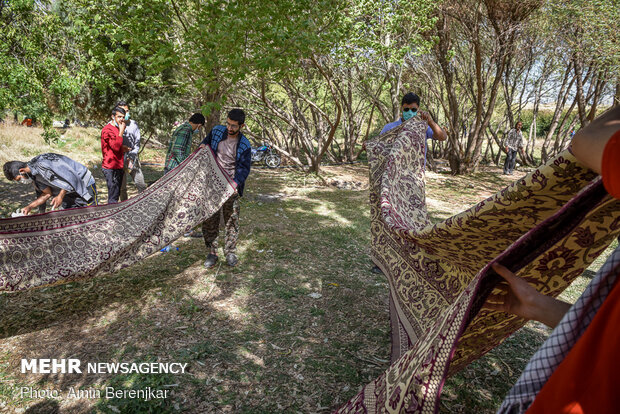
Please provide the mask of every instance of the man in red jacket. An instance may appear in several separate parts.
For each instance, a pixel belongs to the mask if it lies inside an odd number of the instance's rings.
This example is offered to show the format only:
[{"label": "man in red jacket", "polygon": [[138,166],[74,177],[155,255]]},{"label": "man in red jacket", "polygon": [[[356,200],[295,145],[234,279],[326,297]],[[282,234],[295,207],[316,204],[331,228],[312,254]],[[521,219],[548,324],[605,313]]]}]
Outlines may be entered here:
[{"label": "man in red jacket", "polygon": [[108,204],[118,202],[124,170],[124,153],[131,149],[123,144],[123,134],[125,127],[125,109],[116,106],[112,111],[112,120],[102,129],[101,136],[101,143],[103,159],[102,168],[107,183],[108,193]]}]

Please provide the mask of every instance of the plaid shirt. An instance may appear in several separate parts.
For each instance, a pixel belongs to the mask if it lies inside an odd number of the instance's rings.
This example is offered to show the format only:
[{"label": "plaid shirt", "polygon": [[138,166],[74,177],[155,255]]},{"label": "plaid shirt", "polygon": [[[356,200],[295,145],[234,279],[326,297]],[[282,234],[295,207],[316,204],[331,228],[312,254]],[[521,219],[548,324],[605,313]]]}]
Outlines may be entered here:
[{"label": "plaid shirt", "polygon": [[193,130],[189,122],[185,122],[176,129],[173,133],[169,145],[166,157],[165,167],[168,171],[174,168],[184,161],[191,153],[191,146]]},{"label": "plaid shirt", "polygon": [[523,137],[522,132],[512,128],[504,140],[504,146],[506,146],[512,150],[517,150],[523,147]]},{"label": "plaid shirt", "polygon": [[620,247],[617,247],[611,254],[582,294],[556,327],[546,341],[531,358],[518,380],[505,398],[496,414],[513,414],[526,412],[538,394],[584,333],[610,293],[618,277],[620,266]]}]

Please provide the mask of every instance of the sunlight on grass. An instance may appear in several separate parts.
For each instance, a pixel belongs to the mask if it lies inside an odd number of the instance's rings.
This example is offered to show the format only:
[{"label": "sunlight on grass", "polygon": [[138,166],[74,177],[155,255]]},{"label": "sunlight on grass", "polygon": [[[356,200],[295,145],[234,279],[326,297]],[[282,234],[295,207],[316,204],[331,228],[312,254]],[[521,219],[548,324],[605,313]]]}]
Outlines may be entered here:
[{"label": "sunlight on grass", "polygon": [[[202,239],[182,238],[174,242],[180,251],[154,255],[117,273],[75,283],[8,295],[0,295],[0,308],[2,317],[0,345],[10,351],[0,355],[0,400],[5,401],[14,386],[31,385],[48,388],[58,384],[58,378],[21,376],[15,355],[28,357],[56,353],[93,361],[175,360],[188,364],[190,374],[165,378],[166,384],[153,377],[120,375],[101,378],[84,377],[77,380],[82,387],[122,384],[153,386],[176,384],[172,399],[163,406],[100,400],[75,402],[83,412],[157,412],[326,412],[337,408],[389,367],[390,337],[387,282],[384,276],[371,272],[368,189],[346,190],[323,186],[317,177],[290,170],[255,170],[249,177],[241,204],[240,236],[237,253],[241,261],[233,268],[227,266],[222,254],[223,232],[220,236],[220,263],[212,270],[202,268],[206,250]],[[494,413],[510,385],[515,381],[528,359],[549,332],[539,324],[529,323],[498,347],[447,381],[442,399],[441,413]],[[444,174],[427,174],[428,210],[432,222],[438,222],[477,203],[512,181],[492,169],[469,177],[454,177]],[[65,134],[62,152],[83,162],[99,162],[100,152],[96,129],[71,130]],[[325,176],[363,182],[367,187],[367,168],[358,166],[330,167]],[[59,151],[58,147],[45,147],[31,128],[24,142],[10,151]],[[566,290],[567,300],[575,300],[590,279],[587,272]],[[9,410],[26,408],[41,401],[24,399],[8,402]],[[147,148],[142,155],[155,163],[160,162],[164,151]],[[162,176],[161,166],[149,166],[144,173],[151,182]],[[106,187],[100,169],[93,169],[99,185]],[[8,192],[0,202],[0,209],[10,204]],[[603,257],[590,267],[593,272],[602,265]],[[291,395],[300,397],[291,404]],[[68,382],[59,383],[66,389]]]}]

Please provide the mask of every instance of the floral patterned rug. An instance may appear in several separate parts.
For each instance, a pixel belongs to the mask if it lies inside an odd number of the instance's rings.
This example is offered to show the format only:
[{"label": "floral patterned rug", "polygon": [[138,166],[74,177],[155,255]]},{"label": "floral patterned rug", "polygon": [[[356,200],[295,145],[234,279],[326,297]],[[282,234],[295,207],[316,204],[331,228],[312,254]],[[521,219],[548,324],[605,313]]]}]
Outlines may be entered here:
[{"label": "floral patterned rug", "polygon": [[557,296],[601,254],[620,231],[620,202],[607,195],[597,174],[579,165],[568,150],[549,162],[486,200],[438,224],[431,223],[425,204],[424,165],[426,123],[416,117],[366,145],[370,163],[372,256],[389,281],[392,334],[392,364],[386,372],[365,387],[338,411],[344,413],[388,412],[433,413],[438,410],[441,389],[446,378],[492,349],[526,323],[522,318],[480,308],[500,279],[489,266],[496,260],[527,280],[545,294]]},{"label": "floral patterned rug", "polygon": [[17,291],[93,277],[101,273],[113,272],[133,264],[158,251],[215,213],[235,191],[234,185],[220,169],[209,149],[203,149],[193,154],[180,165],[137,196],[122,203],[72,209],[22,217],[0,220],[0,291]]}]

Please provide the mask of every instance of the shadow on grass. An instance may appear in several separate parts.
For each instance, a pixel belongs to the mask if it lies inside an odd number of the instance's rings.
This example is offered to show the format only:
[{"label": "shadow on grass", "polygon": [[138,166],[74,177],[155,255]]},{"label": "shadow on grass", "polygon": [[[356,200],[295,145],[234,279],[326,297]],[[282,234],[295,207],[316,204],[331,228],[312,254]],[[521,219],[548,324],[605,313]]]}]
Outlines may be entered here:
[{"label": "shadow on grass", "polygon": [[[343,190],[307,185],[308,176],[289,172],[256,171],[251,174],[241,206],[239,249],[240,264],[232,269],[221,263],[210,271],[201,267],[206,252],[202,240],[184,239],[175,242],[181,250],[153,256],[118,273],[72,284],[0,296],[0,343],[5,354],[0,353],[0,374],[14,383],[66,390],[70,387],[169,387],[172,398],[140,406],[144,401],[77,400],[71,408],[59,407],[66,412],[82,412],[95,408],[104,412],[167,411],[200,412],[319,412],[336,409],[388,368],[389,348],[388,286],[384,276],[370,273],[368,191]],[[520,372],[543,334],[527,327],[447,382],[441,412],[492,412]],[[184,375],[154,376],[145,374],[21,375],[18,368],[20,358],[55,358],[72,357],[87,362],[187,362],[189,371]],[[445,212],[432,212],[430,221],[437,222]],[[144,168],[145,175],[156,177],[160,171]],[[17,406],[37,404],[41,401],[16,401]],[[0,399],[11,401],[12,395],[0,393]],[[265,195],[279,195],[265,202]],[[136,188],[129,184],[130,196]]]},{"label": "shadow on grass", "polygon": [[481,358],[473,362],[460,372],[452,376],[446,381],[441,398],[440,413],[460,413],[464,414],[473,413],[487,414],[495,413],[506,395],[520,376],[530,358],[546,339],[548,335],[545,329],[532,323],[530,323],[516,332],[500,345]]},{"label": "shadow on grass", "polygon": [[[225,410],[240,412],[319,411],[340,406],[359,389],[386,369],[389,349],[387,302],[387,285],[368,270],[368,235],[367,192],[343,191],[322,188],[273,202],[261,203],[257,195],[285,193],[293,180],[301,181],[304,177],[288,177],[284,180],[277,174],[255,174],[248,183],[241,209],[240,264],[233,269],[223,265],[208,271],[201,267],[205,252],[203,240],[183,239],[176,242],[181,251],[157,254],[118,273],[80,282],[0,296],[0,332],[2,347],[0,373],[15,383],[62,390],[105,386],[132,387],[171,387],[172,397],[161,407],[158,400],[145,407],[121,402],[75,400],[70,410],[86,411],[96,404],[98,410],[128,412],[142,409],[201,412]],[[20,358],[47,358],[79,358],[85,366],[88,362],[187,362],[188,374],[173,377],[118,374],[19,374]],[[41,401],[17,401],[16,406],[31,406]],[[10,402],[14,395],[1,395]]]}]

